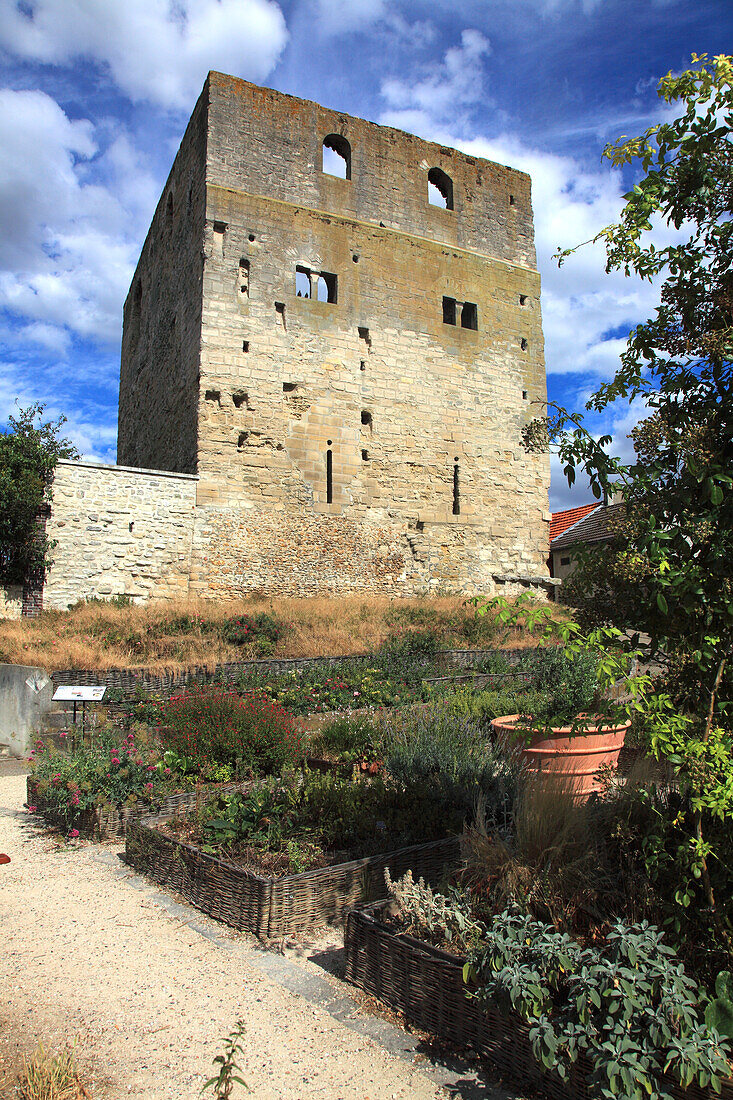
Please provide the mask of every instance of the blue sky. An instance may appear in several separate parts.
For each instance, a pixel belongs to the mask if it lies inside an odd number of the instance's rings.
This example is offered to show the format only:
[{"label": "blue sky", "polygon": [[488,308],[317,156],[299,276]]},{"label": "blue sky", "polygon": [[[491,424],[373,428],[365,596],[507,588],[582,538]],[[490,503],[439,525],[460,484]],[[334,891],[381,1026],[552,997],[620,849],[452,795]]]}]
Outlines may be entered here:
[{"label": "blue sky", "polygon": [[[655,89],[660,75],[688,67],[691,53],[723,54],[733,47],[733,0],[420,0],[124,0],[0,0],[0,424],[19,402],[45,401],[48,413],[68,416],[67,432],[85,456],[114,462],[122,305],[144,236],[192,107],[208,70],[217,69],[521,168],[532,175],[550,397],[578,409],[599,382],[612,376],[628,330],[650,313],[657,299],[654,287],[604,273],[603,252],[589,247],[559,270],[551,257],[556,248],[584,241],[616,217],[629,182],[600,158],[604,144],[622,134],[634,135],[665,115]],[[621,407],[592,427],[611,431],[622,454],[628,451],[626,435],[642,410]],[[554,469],[551,507],[567,507],[591,499],[583,484],[570,493]]]}]

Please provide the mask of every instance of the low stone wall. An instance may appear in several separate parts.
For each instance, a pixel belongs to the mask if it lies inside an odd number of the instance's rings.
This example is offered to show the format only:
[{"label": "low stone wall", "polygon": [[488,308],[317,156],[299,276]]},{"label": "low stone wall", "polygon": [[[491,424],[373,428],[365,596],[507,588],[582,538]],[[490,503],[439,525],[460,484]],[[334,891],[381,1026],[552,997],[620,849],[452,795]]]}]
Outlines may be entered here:
[{"label": "low stone wall", "polygon": [[23,591],[22,586],[17,585],[13,586],[0,586],[0,619],[9,619],[13,620],[20,619],[22,615],[23,601]]},{"label": "low stone wall", "polygon": [[47,524],[48,537],[57,543],[52,552],[53,563],[44,587],[44,607],[64,609],[81,598],[128,595],[137,601],[188,596],[196,502],[197,477],[84,462],[59,462],[54,479],[52,508]]}]

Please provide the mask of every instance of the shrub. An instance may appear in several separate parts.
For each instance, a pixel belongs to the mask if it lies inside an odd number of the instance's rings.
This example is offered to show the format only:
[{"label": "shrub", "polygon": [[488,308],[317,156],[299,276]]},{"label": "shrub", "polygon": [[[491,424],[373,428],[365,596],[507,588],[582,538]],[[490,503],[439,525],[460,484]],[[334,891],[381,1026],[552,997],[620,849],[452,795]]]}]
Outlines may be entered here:
[{"label": "shrub", "polygon": [[449,699],[448,704],[452,712],[479,725],[485,730],[490,726],[492,720],[498,717],[515,714],[529,714],[544,713],[549,707],[551,698],[550,693],[523,689],[519,685],[498,690],[473,690],[470,686],[460,689]]},{"label": "shrub", "polygon": [[457,717],[449,703],[439,702],[424,708],[414,708],[382,720],[381,741],[387,773],[406,790],[416,785],[429,789],[438,806],[454,808],[462,819],[473,816],[478,800],[482,799],[487,816],[494,826],[506,830],[509,825],[521,767],[516,755],[489,741],[480,725],[470,719]]},{"label": "shrub", "polygon": [[598,704],[597,660],[592,655],[580,653],[570,657],[561,646],[549,646],[536,649],[527,663],[532,674],[534,691],[550,694],[545,711],[534,713],[533,717],[546,719],[551,725],[561,725],[573,720],[578,714],[594,710]]},{"label": "shrub", "polygon": [[141,800],[152,803],[170,780],[165,768],[159,768],[159,754],[146,743],[144,732],[129,731],[123,738],[118,730],[97,731],[97,740],[92,746],[80,742],[67,752],[60,752],[51,744],[38,740],[32,755],[32,776],[36,780],[38,797],[48,804],[52,814],[70,828],[95,807],[109,805],[120,807]]},{"label": "shrub", "polygon": [[380,654],[390,657],[399,657],[412,656],[422,658],[434,658],[441,649],[442,639],[438,630],[433,627],[426,627],[420,630],[411,629],[390,635],[381,646]]},{"label": "shrub", "polygon": [[254,694],[241,695],[218,684],[190,688],[160,705],[159,718],[160,724],[159,735],[162,746],[195,761],[199,767],[212,762],[232,765],[239,771],[247,770],[267,774],[276,773],[302,759],[302,732],[290,713],[273,701]]},{"label": "shrub", "polygon": [[317,737],[313,741],[313,748],[334,756],[345,762],[355,762],[363,760],[375,760],[379,754],[377,730],[373,722],[365,717],[355,717],[341,716],[324,724]]},{"label": "shrub", "polygon": [[253,615],[241,615],[225,620],[221,628],[222,639],[227,643],[238,646],[252,645],[260,655],[265,655],[273,652],[283,632],[283,626],[275,617],[264,612]]},{"label": "shrub", "polygon": [[661,1077],[667,1069],[685,1087],[695,1080],[704,1087],[711,1083],[719,1091],[719,1082],[730,1072],[725,1047],[716,1031],[706,1028],[696,1015],[701,993],[654,925],[616,923],[601,944],[581,947],[569,936],[518,912],[503,912],[485,930],[480,945],[470,950],[464,975],[477,985],[475,994],[480,1000],[504,1002],[530,1024],[530,1038],[536,1059],[564,1079],[581,1052],[586,1052],[592,1067],[592,1083],[602,1098],[622,1097],[627,1100],[673,1100]]}]

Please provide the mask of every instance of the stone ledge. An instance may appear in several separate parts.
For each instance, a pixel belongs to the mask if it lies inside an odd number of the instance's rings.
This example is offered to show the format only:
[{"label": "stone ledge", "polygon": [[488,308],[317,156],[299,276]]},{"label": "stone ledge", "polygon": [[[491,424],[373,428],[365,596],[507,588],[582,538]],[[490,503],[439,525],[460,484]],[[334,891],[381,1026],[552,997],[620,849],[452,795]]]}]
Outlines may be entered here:
[{"label": "stone ledge", "polygon": [[93,461],[83,461],[59,460],[57,466],[90,469],[97,469],[113,473],[126,473],[139,474],[198,482],[200,475],[180,473],[169,471],[129,467]]}]

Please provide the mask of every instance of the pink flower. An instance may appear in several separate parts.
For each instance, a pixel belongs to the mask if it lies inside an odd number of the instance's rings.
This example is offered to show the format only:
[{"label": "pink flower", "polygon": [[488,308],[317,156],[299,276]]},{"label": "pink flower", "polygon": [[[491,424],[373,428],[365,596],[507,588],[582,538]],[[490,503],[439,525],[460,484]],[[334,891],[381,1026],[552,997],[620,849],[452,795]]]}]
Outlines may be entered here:
[{"label": "pink flower", "polygon": [[29,805],[27,808],[28,812],[32,813],[37,811],[37,807],[34,805]]},{"label": "pink flower", "polygon": [[153,784],[154,783],[150,782],[145,785],[145,789],[151,791],[153,790]]},{"label": "pink flower", "polygon": [[63,739],[67,737],[68,737],[68,731],[60,731],[59,736],[59,737]]},{"label": "pink flower", "polygon": [[72,829],[68,834],[70,838],[75,838],[79,837],[79,830],[75,829]]}]

